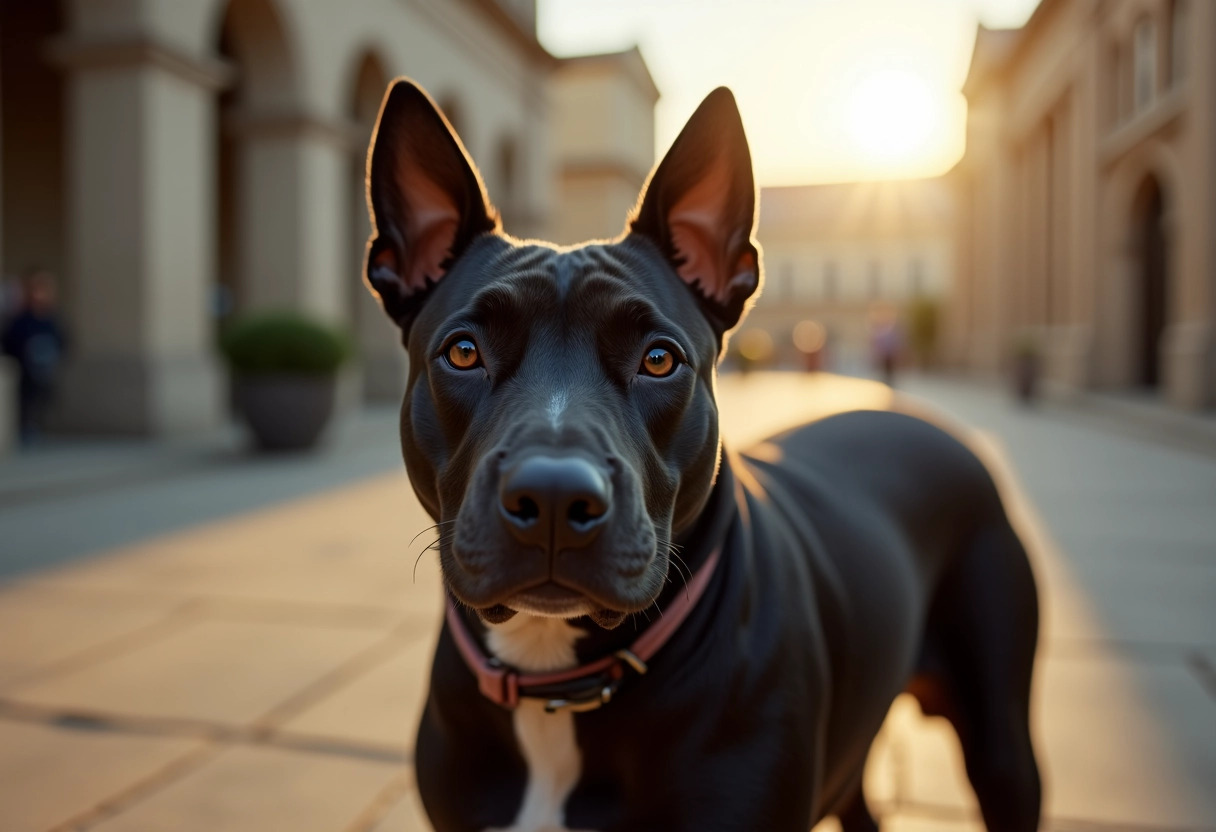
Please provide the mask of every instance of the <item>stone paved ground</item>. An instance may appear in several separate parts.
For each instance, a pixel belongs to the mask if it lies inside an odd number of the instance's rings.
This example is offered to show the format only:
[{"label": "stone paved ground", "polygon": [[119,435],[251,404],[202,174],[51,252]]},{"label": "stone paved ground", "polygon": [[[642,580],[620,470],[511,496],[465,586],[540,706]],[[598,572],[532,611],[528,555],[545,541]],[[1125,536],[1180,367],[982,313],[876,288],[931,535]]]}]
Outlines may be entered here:
[{"label": "stone paved ground", "polygon": [[[95,459],[86,491],[71,488],[69,474],[40,475],[36,498],[14,499],[13,466],[0,470],[0,607],[0,830],[362,830],[424,830],[411,780],[410,745],[440,613],[438,564],[414,534],[429,525],[397,464],[390,418],[375,417],[368,434],[310,462],[217,460],[142,476]],[[928,379],[908,384],[942,411],[976,430],[970,436],[1001,468],[1014,511],[1034,545],[1047,618],[1036,690],[1036,731],[1047,780],[1047,828],[1059,832],[1216,831],[1216,459],[1091,429],[1063,412],[1019,412],[991,391]],[[951,733],[899,700],[871,758],[867,779],[886,832],[978,830]],[[723,417],[727,435],[739,444],[806,415],[855,406],[886,406],[890,396],[876,384],[827,378],[762,376],[722,381]]]}]

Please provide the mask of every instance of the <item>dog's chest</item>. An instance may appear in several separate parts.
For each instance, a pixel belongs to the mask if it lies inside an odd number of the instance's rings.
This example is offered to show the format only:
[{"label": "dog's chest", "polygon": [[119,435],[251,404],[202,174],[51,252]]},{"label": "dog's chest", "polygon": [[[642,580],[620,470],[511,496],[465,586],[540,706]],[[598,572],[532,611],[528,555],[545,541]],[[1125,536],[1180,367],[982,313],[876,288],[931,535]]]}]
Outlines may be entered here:
[{"label": "dog's chest", "polygon": [[[574,716],[571,712],[546,713],[541,702],[524,699],[513,713],[513,727],[520,752],[527,766],[527,779],[520,807],[513,824],[507,830],[487,830],[487,832],[574,832],[565,826],[565,802],[579,780],[582,768],[582,760],[575,735]],[[503,624],[492,627],[488,635],[488,648],[503,662],[526,672],[548,672],[570,668],[577,664],[574,643],[583,633],[563,620],[519,614]]]}]

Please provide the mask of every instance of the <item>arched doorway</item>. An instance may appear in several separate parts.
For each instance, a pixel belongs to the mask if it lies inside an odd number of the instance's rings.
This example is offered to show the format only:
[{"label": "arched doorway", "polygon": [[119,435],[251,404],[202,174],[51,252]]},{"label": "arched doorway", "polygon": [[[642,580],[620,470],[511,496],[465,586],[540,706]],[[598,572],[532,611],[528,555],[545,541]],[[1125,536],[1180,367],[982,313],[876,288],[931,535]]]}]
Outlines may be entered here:
[{"label": "arched doorway", "polygon": [[218,37],[218,52],[236,68],[235,83],[219,96],[217,225],[219,254],[214,309],[219,320],[253,306],[290,305],[291,258],[267,256],[276,249],[285,250],[295,230],[290,213],[294,180],[281,148],[276,147],[274,118],[281,120],[293,111],[296,97],[293,58],[278,9],[271,0],[229,0],[225,7]]},{"label": "arched doorway", "polygon": [[1150,175],[1140,184],[1134,204],[1133,227],[1137,265],[1137,283],[1134,293],[1133,342],[1135,350],[1135,383],[1150,388],[1158,388],[1161,378],[1161,344],[1168,317],[1168,280],[1170,255],[1166,229],[1166,206],[1165,195],[1157,179]]},{"label": "arched doorway", "polygon": [[362,265],[365,247],[371,231],[365,189],[367,150],[390,75],[377,55],[368,51],[359,60],[355,73],[348,114],[357,131],[350,162],[350,222],[349,269],[342,270],[350,291],[350,317],[362,363],[364,401],[400,403],[406,381],[406,363],[399,330],[389,320],[363,282]]},{"label": "arched doorway", "polygon": [[[350,163],[351,173],[351,264],[360,264],[366,243],[371,231],[365,192],[365,182],[367,150],[378,114],[380,104],[388,83],[388,75],[375,53],[367,52],[359,61],[349,108],[349,115],[357,131]],[[350,280],[354,299],[351,307],[357,325],[363,295],[368,294],[361,284],[361,279]],[[355,265],[355,278],[360,276]]]},{"label": "arched doorway", "polygon": [[60,3],[53,0],[35,3],[0,0],[0,193],[0,279],[10,279],[34,268],[47,269],[58,276],[66,296],[71,286],[64,286],[66,241],[64,200],[65,188],[65,153],[63,80],[59,70],[46,60],[45,49],[49,40],[61,32],[63,25]]}]

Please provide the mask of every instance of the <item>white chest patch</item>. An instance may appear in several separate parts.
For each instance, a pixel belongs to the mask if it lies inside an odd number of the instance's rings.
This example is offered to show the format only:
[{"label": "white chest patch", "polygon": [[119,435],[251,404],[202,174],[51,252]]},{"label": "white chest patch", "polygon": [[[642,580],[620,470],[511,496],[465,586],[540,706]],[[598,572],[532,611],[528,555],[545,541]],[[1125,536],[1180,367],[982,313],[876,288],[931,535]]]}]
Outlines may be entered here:
[{"label": "white chest patch", "polygon": [[[571,832],[565,825],[564,804],[581,775],[581,755],[576,740],[573,713],[566,711],[548,714],[540,701],[524,700],[513,713],[513,726],[521,754],[526,762],[528,775],[521,807],[512,826],[505,830],[487,830],[487,832]],[[520,613],[505,623],[491,627],[487,638],[489,650],[502,661],[525,672],[548,672],[574,667],[577,661],[573,643],[585,633],[561,619],[539,617]]]}]

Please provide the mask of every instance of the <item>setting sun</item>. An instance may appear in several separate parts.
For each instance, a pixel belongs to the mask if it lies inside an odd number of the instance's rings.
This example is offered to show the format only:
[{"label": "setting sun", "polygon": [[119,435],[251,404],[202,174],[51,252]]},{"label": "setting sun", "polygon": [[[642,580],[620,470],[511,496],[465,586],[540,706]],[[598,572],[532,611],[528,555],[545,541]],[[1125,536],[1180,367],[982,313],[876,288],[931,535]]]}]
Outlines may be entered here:
[{"label": "setting sun", "polygon": [[878,161],[891,163],[910,160],[925,153],[932,142],[937,141],[945,122],[945,114],[940,95],[936,95],[925,80],[911,72],[887,69],[863,78],[852,94],[848,122],[849,131],[861,150]]},{"label": "setting sun", "polygon": [[1038,0],[765,0],[763,4],[741,0],[613,0],[543,0],[540,6],[540,36],[557,55],[619,50],[638,44],[661,94],[656,110],[656,151],[664,151],[705,94],[719,84],[733,89],[746,125],[760,185],[784,185],[923,177],[941,174],[955,164],[963,153],[966,104],[959,90],[967,72],[978,17],[990,25],[1013,25],[1025,20]]}]

